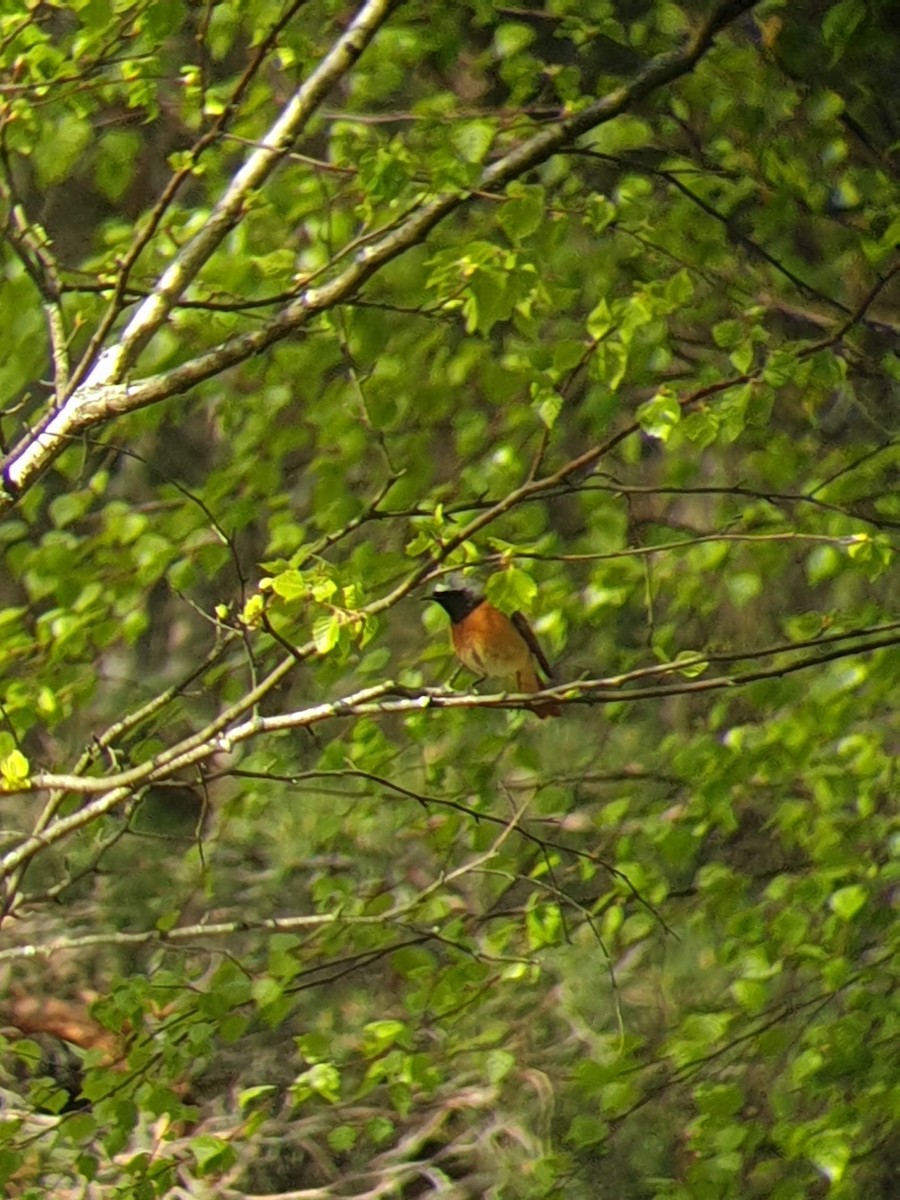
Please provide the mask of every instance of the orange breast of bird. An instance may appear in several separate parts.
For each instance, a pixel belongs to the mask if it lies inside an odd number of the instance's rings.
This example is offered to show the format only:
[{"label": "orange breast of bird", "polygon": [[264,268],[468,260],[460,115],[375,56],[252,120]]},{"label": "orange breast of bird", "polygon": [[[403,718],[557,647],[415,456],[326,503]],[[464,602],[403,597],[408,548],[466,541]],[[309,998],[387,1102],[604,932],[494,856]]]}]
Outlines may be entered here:
[{"label": "orange breast of bird", "polygon": [[[477,675],[498,677],[515,683],[516,690],[525,693],[537,692],[542,688],[531,649],[508,617],[487,602],[483,602],[464,618],[451,626],[452,643],[459,660],[470,670]],[[534,708],[539,717],[560,715],[559,706],[550,703]]]}]

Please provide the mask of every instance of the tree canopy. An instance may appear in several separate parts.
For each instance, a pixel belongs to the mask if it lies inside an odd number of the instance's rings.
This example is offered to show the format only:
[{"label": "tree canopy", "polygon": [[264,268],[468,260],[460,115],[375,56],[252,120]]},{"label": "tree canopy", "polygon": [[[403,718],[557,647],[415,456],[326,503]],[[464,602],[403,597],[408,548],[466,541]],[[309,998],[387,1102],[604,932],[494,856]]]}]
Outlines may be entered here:
[{"label": "tree canopy", "polygon": [[[0,308],[6,337],[0,373],[0,649],[0,1179],[10,1197],[561,1198],[568,1200],[876,1200],[896,1195],[898,720],[900,488],[897,29],[883,0],[662,1],[362,0],[0,4]],[[476,680],[453,661],[443,610],[423,600],[459,579],[504,612],[525,614],[554,668],[555,720],[502,679]]]}]

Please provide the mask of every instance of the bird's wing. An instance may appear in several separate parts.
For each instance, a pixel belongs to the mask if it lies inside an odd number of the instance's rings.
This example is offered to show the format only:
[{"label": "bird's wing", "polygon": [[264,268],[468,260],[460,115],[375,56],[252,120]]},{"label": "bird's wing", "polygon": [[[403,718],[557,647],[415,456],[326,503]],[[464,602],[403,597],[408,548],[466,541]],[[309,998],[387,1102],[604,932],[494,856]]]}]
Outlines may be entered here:
[{"label": "bird's wing", "polygon": [[548,679],[553,679],[553,673],[532,629],[523,613],[515,610],[511,615],[512,622],[523,639],[543,672]]}]

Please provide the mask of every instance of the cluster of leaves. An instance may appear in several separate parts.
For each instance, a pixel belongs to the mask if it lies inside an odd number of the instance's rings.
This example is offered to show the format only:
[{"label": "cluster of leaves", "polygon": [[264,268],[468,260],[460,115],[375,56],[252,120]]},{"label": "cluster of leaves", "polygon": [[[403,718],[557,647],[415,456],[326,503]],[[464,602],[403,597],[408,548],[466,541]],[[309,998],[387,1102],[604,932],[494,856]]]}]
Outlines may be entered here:
[{"label": "cluster of leaves", "polygon": [[[897,117],[887,105],[898,44],[883,3],[723,4],[700,13],[662,0],[555,0],[528,6],[284,0],[194,6],[176,2],[10,6],[0,12],[0,195],[5,223],[0,299],[9,346],[0,370],[2,405],[0,744],[5,1001],[0,1174],[10,1195],[197,1195],[631,1197],[887,1197],[891,1189],[896,863],[898,457]],[[541,721],[497,684],[453,692],[442,615],[417,601],[451,570],[478,581],[499,608],[526,612],[558,667],[559,721]],[[79,1047],[79,1076],[63,1078],[43,1038],[52,1033]]]}]

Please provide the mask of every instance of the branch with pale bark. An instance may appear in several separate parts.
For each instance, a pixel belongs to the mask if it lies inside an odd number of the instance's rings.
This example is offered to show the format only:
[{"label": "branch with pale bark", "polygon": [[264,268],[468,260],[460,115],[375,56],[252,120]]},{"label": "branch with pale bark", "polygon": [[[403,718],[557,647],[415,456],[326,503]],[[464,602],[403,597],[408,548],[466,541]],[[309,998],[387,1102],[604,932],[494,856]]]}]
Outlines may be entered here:
[{"label": "branch with pale bark", "polygon": [[[218,728],[218,721],[151,759],[128,770],[98,777],[37,772],[20,791],[50,791],[55,811],[61,795],[70,794],[94,797],[73,813],[48,820],[38,832],[24,837],[0,859],[0,879],[19,881],[21,872],[39,853],[60,842],[119,807],[138,790],[149,785],[184,776],[184,772],[263,735],[301,729],[352,717],[377,717],[453,709],[531,709],[536,702],[549,699],[564,706],[596,706],[631,703],[734,689],[768,679],[781,678],[844,658],[874,653],[900,644],[900,622],[794,644],[787,643],[756,652],[761,657],[775,657],[774,663],[757,668],[670,683],[644,683],[647,677],[702,671],[712,657],[696,656],[607,678],[581,680],[559,685],[532,696],[500,693],[486,696],[451,692],[444,688],[407,689],[389,681],[356,692],[340,699],[273,716],[256,715]],[[752,660],[753,651],[718,656],[720,660]]]},{"label": "branch with pale bark", "polygon": [[1,469],[6,489],[0,493],[0,516],[43,474],[73,438],[98,425],[178,395],[265,350],[308,325],[316,315],[353,298],[364,283],[393,260],[422,242],[436,225],[481,193],[496,193],[600,125],[630,110],[634,105],[691,70],[707,52],[720,31],[754,6],[755,0],[724,0],[682,48],[656,57],[625,84],[579,112],[540,130],[501,158],[487,166],[471,189],[447,191],[423,200],[399,222],[361,245],[348,264],[315,286],[302,288],[294,299],[256,330],[240,334],[164,373],[146,378],[131,377],[140,355],[242,215],[248,196],[264,185],[330,91],[349,70],[390,16],[398,0],[368,0],[310,77],[300,86],[231,182],[201,230],[178,253],[112,345],[106,346],[82,382],[59,409],[48,413],[13,449]]}]

